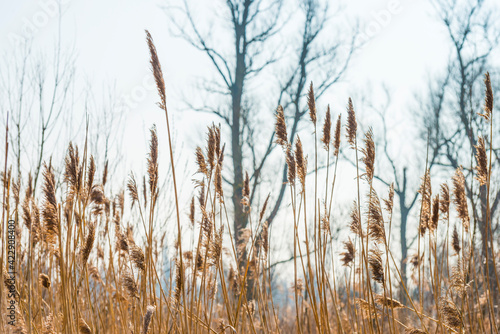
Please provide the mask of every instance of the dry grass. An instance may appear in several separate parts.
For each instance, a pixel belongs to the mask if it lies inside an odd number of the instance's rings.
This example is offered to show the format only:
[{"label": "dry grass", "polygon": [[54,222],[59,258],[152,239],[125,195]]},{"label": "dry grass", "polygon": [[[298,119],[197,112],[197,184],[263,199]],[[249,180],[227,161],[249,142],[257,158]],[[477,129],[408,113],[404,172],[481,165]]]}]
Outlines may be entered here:
[{"label": "dry grass", "polygon": [[[288,180],[293,218],[289,223],[293,233],[293,283],[279,297],[271,279],[270,250],[273,243],[265,217],[267,200],[261,208],[251,208],[249,177],[246,173],[242,203],[250,224],[235,239],[222,185],[224,148],[219,127],[209,127],[206,149],[196,148],[198,199],[191,198],[188,215],[180,215],[171,145],[164,79],[152,37],[147,33],[152,68],[160,98],[159,106],[166,115],[174,189],[159,189],[158,145],[157,128],[151,130],[150,150],[142,193],[133,173],[126,184],[127,193],[110,194],[105,184],[118,181],[107,175],[107,162],[100,180],[91,153],[70,144],[61,176],[50,162],[44,166],[42,194],[33,194],[29,175],[24,181],[24,198],[18,181],[7,168],[3,174],[4,207],[1,235],[6,235],[7,219],[19,221],[16,232],[16,278],[14,286],[7,272],[6,242],[2,244],[1,332],[26,333],[427,333],[497,333],[500,325],[498,277],[486,274],[480,251],[475,252],[468,208],[472,204],[466,196],[466,181],[460,167],[453,177],[453,197],[445,183],[436,189],[441,193],[433,197],[430,175],[425,169],[420,193],[422,198],[417,252],[411,261],[414,279],[405,284],[390,245],[395,188],[389,187],[387,199],[380,200],[374,185],[376,149],[371,128],[364,136],[362,148],[358,147],[358,131],[354,104],[349,98],[346,137],[356,161],[358,178],[353,185],[358,189],[349,221],[344,225],[350,236],[339,245],[333,243],[331,224],[334,190],[341,137],[341,120],[339,115],[332,137],[330,107],[326,112],[320,141],[314,134],[314,196],[309,184],[307,156],[299,137],[295,143],[288,142],[285,115],[281,105],[276,111],[276,142],[281,146],[288,169]],[[167,231],[176,238],[174,259],[170,262],[170,271],[164,271],[165,235],[155,229],[159,191],[171,191],[175,197],[177,231]],[[477,180],[489,190],[491,174],[487,148],[482,136],[477,146]],[[480,114],[492,125],[493,95],[487,74],[485,114]],[[318,117],[312,83],[308,95],[309,114],[315,129]],[[318,181],[318,159],[325,159],[329,167],[325,182]],[[7,307],[13,301],[17,307],[15,327],[8,324]],[[454,204],[459,219],[451,225],[450,201]],[[365,182],[370,192],[361,195],[361,182]],[[330,172],[330,154],[336,160]],[[496,261],[487,261],[497,273]],[[324,197],[317,195],[325,187]],[[319,143],[325,151],[316,149]]]}]

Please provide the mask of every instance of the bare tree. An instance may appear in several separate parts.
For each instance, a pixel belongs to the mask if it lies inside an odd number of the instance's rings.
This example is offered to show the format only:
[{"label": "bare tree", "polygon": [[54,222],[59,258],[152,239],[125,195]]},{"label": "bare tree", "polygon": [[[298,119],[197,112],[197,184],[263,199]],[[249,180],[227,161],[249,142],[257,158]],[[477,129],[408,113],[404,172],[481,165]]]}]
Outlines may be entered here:
[{"label": "bare tree", "polygon": [[[306,96],[308,92],[308,85],[310,80],[315,79],[315,96],[318,100],[324,93],[341,79],[347,69],[355,50],[361,46],[356,41],[357,33],[356,29],[348,34],[346,39],[323,42],[328,15],[328,5],[321,6],[316,0],[306,0],[301,3],[301,7],[304,17],[302,28],[302,37],[300,45],[297,49],[291,72],[281,84],[281,92],[278,102],[284,106],[285,111],[291,109],[293,122],[290,128],[289,142],[293,143],[299,129],[299,123],[307,112]],[[281,185],[277,199],[268,218],[269,224],[273,221],[278,213],[285,193],[287,178],[287,168],[285,164],[282,171]]]},{"label": "bare tree", "polygon": [[[251,103],[251,93],[244,87],[263,78],[263,71],[278,60],[287,64],[287,68],[280,78],[276,104],[267,110],[273,110],[281,103],[286,111],[292,108],[293,122],[290,134],[290,141],[294,140],[306,107],[305,98],[310,80],[314,77],[316,84],[316,97],[322,96],[329,88],[340,80],[345,72],[355,49],[355,33],[344,39],[339,37],[332,41],[327,39],[328,6],[322,4],[317,0],[301,0],[299,13],[303,18],[303,23],[297,35],[300,35],[299,45],[285,56],[279,55],[277,44],[284,45],[283,22],[284,13],[282,9],[284,5],[282,0],[265,1],[261,0],[231,0],[225,2],[224,9],[226,13],[224,20],[230,24],[225,26],[233,37],[230,47],[233,51],[227,51],[224,46],[217,48],[210,38],[210,33],[203,34],[192,14],[191,8],[185,0],[181,11],[186,23],[181,23],[177,14],[172,19],[178,35],[206,54],[217,74],[217,80],[204,87],[211,93],[218,94],[227,100],[231,108],[218,108],[210,105],[199,108],[191,106],[195,110],[209,112],[219,117],[230,130],[231,144],[232,176],[225,180],[232,186],[232,200],[235,213],[234,232],[236,238],[240,230],[246,226],[246,216],[241,205],[244,168],[248,170],[252,184],[250,203],[254,201],[263,177],[262,170],[276,146],[274,142],[274,132],[270,136],[268,142],[263,151],[255,142],[257,124],[253,120],[257,115],[261,115]],[[283,168],[282,182],[279,186],[279,193],[268,219],[269,223],[276,217],[284,196],[287,168]],[[271,52],[262,52],[267,48],[275,51]],[[267,117],[271,120],[273,116],[269,113]],[[244,166],[247,159],[249,166]]]},{"label": "bare tree", "polygon": [[10,111],[10,120],[14,130],[10,134],[10,141],[16,163],[17,172],[20,176],[23,162],[34,157],[33,166],[33,189],[35,190],[46,150],[46,146],[49,138],[62,129],[60,117],[64,110],[68,109],[71,102],[69,98],[70,91],[74,81],[74,54],[70,52],[63,52],[59,43],[56,44],[54,54],[50,55],[33,51],[30,40],[25,40],[21,49],[21,55],[14,55],[12,70],[8,64],[4,64],[0,73],[1,81],[6,95],[5,103],[2,108]]},{"label": "bare tree", "polygon": [[[428,96],[422,101],[441,101],[442,107],[436,110],[428,108],[422,110],[421,125],[422,133],[430,133],[430,147],[437,152],[437,164],[443,168],[457,168],[463,165],[464,171],[470,180],[467,192],[473,204],[474,236],[477,227],[481,235],[483,256],[491,255],[487,258],[492,258],[488,240],[487,224],[487,190],[485,185],[474,187],[473,176],[478,135],[483,134],[490,145],[486,125],[477,114],[483,109],[484,93],[483,75],[489,70],[494,79],[498,73],[492,62],[493,52],[499,43],[500,31],[498,24],[492,20],[494,9],[490,7],[482,0],[467,0],[456,2],[436,0],[434,4],[451,46],[449,65],[445,73],[440,78],[431,80],[440,84],[430,87]],[[500,190],[492,189],[490,206],[491,218],[497,214],[500,201]],[[498,150],[494,150],[492,165],[493,175],[497,175],[500,165]],[[499,123],[497,118],[494,126],[498,134]],[[498,146],[498,135],[496,141],[493,147]],[[470,156],[464,152],[474,152]]]},{"label": "bare tree", "polygon": [[[416,236],[409,240],[407,232],[409,227],[408,225],[411,213],[418,202],[420,177],[413,177],[410,175],[424,175],[425,171],[420,164],[412,164],[406,161],[398,154],[393,153],[393,142],[388,138],[392,130],[387,123],[387,111],[390,107],[392,102],[390,92],[388,88],[384,86],[384,98],[380,105],[368,105],[368,112],[378,116],[380,119],[381,129],[381,137],[377,138],[378,155],[378,163],[383,167],[376,169],[375,178],[387,187],[393,186],[397,204],[396,208],[399,208],[399,241],[401,249],[400,269],[404,285],[407,286],[407,273],[408,251],[416,240]],[[443,91],[436,90],[435,85],[432,85],[428,88],[435,93],[433,98],[421,105],[419,109],[429,110],[431,114],[439,114],[443,107]],[[433,145],[426,156],[420,157],[427,160],[427,169],[431,172],[437,161],[438,156],[439,146]],[[413,147],[412,152],[426,151],[425,149]],[[446,81],[437,85],[441,88],[445,86]],[[434,132],[440,132],[439,128],[434,128]],[[408,145],[419,145],[415,141]],[[427,133],[424,138],[430,138]],[[401,297],[405,298],[403,292]],[[412,159],[415,160],[415,153]]]},{"label": "bare tree", "polygon": [[244,144],[242,137],[244,130],[244,121],[251,111],[245,105],[246,92],[245,88],[249,80],[256,77],[269,65],[276,61],[274,54],[263,54],[263,50],[270,47],[269,40],[282,28],[278,23],[281,18],[282,0],[275,0],[267,2],[262,0],[229,0],[225,2],[224,9],[225,13],[224,20],[233,35],[232,43],[224,46],[217,46],[210,38],[210,34],[204,34],[197,25],[188,2],[184,0],[183,6],[181,10],[186,22],[181,24],[176,16],[172,16],[172,21],[176,27],[179,35],[200,51],[204,52],[211,62],[218,75],[218,79],[214,84],[224,96],[228,96],[230,108],[225,112],[207,106],[211,112],[221,118],[225,124],[230,129],[231,143],[232,177],[230,181],[232,188],[232,200],[234,208],[234,232],[236,238],[241,229],[245,227],[246,221],[246,216],[241,205],[243,181],[243,149]]}]

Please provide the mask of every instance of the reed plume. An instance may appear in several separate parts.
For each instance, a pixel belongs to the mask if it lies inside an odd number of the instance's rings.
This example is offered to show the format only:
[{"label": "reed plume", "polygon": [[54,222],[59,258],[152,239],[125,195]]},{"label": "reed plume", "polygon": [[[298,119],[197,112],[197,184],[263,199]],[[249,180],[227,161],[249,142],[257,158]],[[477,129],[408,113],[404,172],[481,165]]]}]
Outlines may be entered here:
[{"label": "reed plume", "polygon": [[134,244],[129,248],[129,254],[131,259],[135,266],[143,272],[145,271],[145,257],[144,253],[140,247]]},{"label": "reed plume", "polygon": [[330,146],[331,134],[331,120],[330,107],[328,104],[323,126],[323,130],[321,140],[323,143],[325,150],[329,151]]},{"label": "reed plume", "polygon": [[374,189],[370,189],[367,217],[368,215],[368,224],[369,236],[374,239],[378,243],[385,244],[385,230],[383,216],[381,207],[379,199]]},{"label": "reed plume", "polygon": [[128,180],[127,184],[127,188],[130,196],[132,200],[131,207],[133,207],[135,202],[137,202],[139,201],[139,197],[137,185],[134,175],[134,174],[131,173]]},{"label": "reed plume", "polygon": [[198,170],[197,172],[201,173],[208,177],[209,175],[204,155],[202,150],[199,146],[198,148],[197,146],[195,156],[196,154],[196,161],[198,166]]},{"label": "reed plume", "polygon": [[334,156],[338,157],[339,152],[340,148],[341,136],[341,114],[339,114],[338,117],[336,124],[333,142],[334,150]]},{"label": "reed plume", "polygon": [[368,262],[369,264],[372,275],[372,278],[377,282],[381,284],[385,284],[384,271],[384,267],[382,261],[382,251],[376,247],[369,250]]},{"label": "reed plume", "polygon": [[351,97],[350,99],[349,97],[347,110],[348,114],[346,129],[347,140],[349,144],[353,147],[355,146],[356,140],[357,124],[356,117],[352,101]]},{"label": "reed plume", "polygon": [[58,207],[56,198],[55,179],[54,175],[50,166],[45,165],[43,174],[44,182],[42,190],[44,195],[44,204],[42,210],[42,215],[44,223],[44,229],[43,234],[45,241],[52,244],[56,244],[59,228],[59,224]]},{"label": "reed plume", "polygon": [[490,121],[492,112],[493,110],[493,103],[494,101],[493,94],[490,77],[489,72],[486,72],[484,81],[485,85],[485,98],[484,109],[484,113],[480,113],[478,114],[486,120],[486,121]]},{"label": "reed plume", "polygon": [[355,234],[362,237],[363,233],[361,223],[358,210],[358,206],[356,201],[354,201],[350,213],[351,222],[350,220],[350,230]]},{"label": "reed plume", "polygon": [[452,239],[451,241],[452,247],[456,254],[460,254],[459,253],[461,249],[459,237],[456,225],[455,224],[452,234]]},{"label": "reed plume", "polygon": [[80,318],[78,322],[79,329],[79,333],[82,334],[92,334],[92,330],[83,318]]},{"label": "reed plume", "polygon": [[152,37],[147,29],[146,31],[147,38],[147,42],[150,52],[151,58],[150,63],[153,74],[155,79],[156,85],[160,99],[159,107],[163,109],[166,107],[166,90],[161,67],[157,52]]},{"label": "reed plume", "polygon": [[422,198],[421,201],[421,208],[419,228],[420,234],[423,236],[430,224],[431,216],[431,198],[432,194],[431,185],[430,172],[428,168],[422,180],[422,183],[418,191]]},{"label": "reed plume", "polygon": [[122,273],[120,279],[120,283],[122,288],[126,291],[127,295],[131,298],[140,298],[138,292],[138,290],[137,285],[131,272],[129,268],[125,267],[122,271]]},{"label": "reed plume", "polygon": [[276,126],[275,124],[276,141],[274,141],[284,149],[287,147],[288,143],[286,124],[285,120],[283,106],[279,105],[276,112]]},{"label": "reed plume", "polygon": [[463,327],[463,319],[461,313],[455,305],[451,300],[445,298],[441,298],[439,306],[439,309],[442,316],[445,324],[453,328],[458,330]]},{"label": "reed plume", "polygon": [[49,276],[43,273],[40,273],[39,276],[39,281],[42,286],[47,289],[49,289],[51,285],[51,282]]},{"label": "reed plume", "polygon": [[477,164],[475,168],[477,172],[477,174],[475,178],[479,181],[481,186],[486,184],[488,179],[488,160],[485,146],[485,142],[483,137],[479,136],[478,139],[477,145],[475,145],[476,151],[476,158]]},{"label": "reed plume", "polygon": [[349,238],[348,240],[343,242],[345,251],[341,253],[340,252],[341,257],[341,261],[343,265],[344,266],[348,266],[354,261],[355,257],[355,248],[353,243],[351,239]]},{"label": "reed plume", "polygon": [[299,136],[297,139],[295,147],[295,158],[297,171],[297,175],[300,181],[303,188],[305,187],[305,181],[307,173],[307,158],[304,157],[302,143]]},{"label": "reed plume", "polygon": [[147,334],[149,330],[149,328],[152,318],[153,314],[155,311],[156,307],[153,305],[149,305],[148,304],[146,313],[144,317],[142,331],[141,333],[143,334]]},{"label": "reed plume", "polygon": [[365,132],[365,140],[364,138],[365,147],[360,150],[364,156],[361,160],[364,162],[366,171],[365,175],[370,183],[373,181],[374,174],[375,154],[375,145],[373,139],[373,132],[371,127],[366,134]]},{"label": "reed plume", "polygon": [[438,226],[439,218],[439,212],[440,212],[439,208],[440,202],[439,198],[439,194],[433,198],[432,207],[432,213],[429,226],[429,230],[432,232],[436,230]]},{"label": "reed plume", "polygon": [[375,297],[375,302],[379,305],[385,307],[397,309],[398,308],[403,308],[404,306],[403,304],[398,301],[394,299],[389,298],[379,294],[376,294]]},{"label": "reed plume", "polygon": [[462,167],[456,168],[456,172],[453,178],[453,185],[454,201],[458,215],[463,225],[466,232],[468,232],[470,223],[470,218],[468,212],[468,208],[465,190],[465,178],[462,171]]},{"label": "reed plume", "polygon": [[393,208],[394,196],[394,183],[391,183],[390,187],[389,188],[388,198],[383,200],[385,205],[385,208],[387,212],[392,213]]},{"label": "reed plume", "polygon": [[317,118],[316,106],[315,101],[313,85],[312,81],[309,88],[307,102],[309,110],[309,114],[311,121],[314,125],[315,129],[316,128]]},{"label": "reed plume", "polygon": [[95,238],[95,223],[89,223],[88,226],[88,232],[86,237],[85,237],[83,246],[80,253],[82,267],[85,267],[89,258],[94,242]]},{"label": "reed plume", "polygon": [[448,185],[445,183],[441,185],[440,200],[440,205],[439,203],[440,210],[443,214],[444,215],[443,219],[448,219],[449,215],[450,199],[450,194]]},{"label": "reed plume", "polygon": [[286,153],[286,162],[288,167],[287,174],[288,182],[291,187],[295,184],[296,174],[296,168],[295,157],[290,147],[288,145]]},{"label": "reed plume", "polygon": [[158,181],[158,139],[157,135],[156,126],[153,126],[150,130],[151,137],[150,144],[150,151],[148,157],[148,172],[150,191],[153,197],[156,197]]}]

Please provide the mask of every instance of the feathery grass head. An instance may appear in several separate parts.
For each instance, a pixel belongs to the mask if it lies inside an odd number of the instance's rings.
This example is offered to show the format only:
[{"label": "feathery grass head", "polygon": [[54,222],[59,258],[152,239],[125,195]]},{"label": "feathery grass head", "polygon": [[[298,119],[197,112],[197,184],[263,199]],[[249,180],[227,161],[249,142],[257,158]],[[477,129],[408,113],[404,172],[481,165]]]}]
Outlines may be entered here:
[{"label": "feathery grass head", "polygon": [[44,228],[43,232],[44,240],[49,243],[54,244],[56,243],[59,229],[59,222],[58,207],[56,198],[55,179],[51,166],[44,165],[44,173],[43,171],[44,182],[42,190],[44,195],[44,203],[42,209],[42,216],[44,223]]},{"label": "feathery grass head", "polygon": [[133,207],[133,206],[139,199],[139,197],[137,185],[134,174],[132,172],[129,177],[129,179],[127,183],[127,188],[130,196],[132,200],[131,206]]},{"label": "feathery grass head", "polygon": [[356,298],[355,301],[360,310],[363,311],[365,317],[368,317],[372,318],[377,317],[376,308],[369,302],[361,298]]},{"label": "feathery grass head", "polygon": [[453,185],[454,201],[458,215],[463,225],[466,232],[469,230],[470,220],[465,190],[465,178],[461,167],[456,169],[456,173],[453,177]]},{"label": "feathery grass head", "polygon": [[365,147],[360,150],[364,156],[361,160],[364,162],[366,171],[365,175],[370,183],[373,181],[374,174],[375,152],[375,146],[373,138],[373,132],[371,127],[366,134],[365,132],[365,140],[364,138]]},{"label": "feathery grass head", "polygon": [[354,201],[350,213],[350,219],[351,217],[350,226],[350,230],[355,234],[359,236],[362,236],[363,234],[359,213],[357,201]]},{"label": "feathery grass head", "polygon": [[489,72],[486,72],[484,81],[485,85],[485,96],[484,113],[480,113],[478,114],[486,120],[486,121],[490,121],[493,109],[493,100],[494,102],[493,94],[490,77]]},{"label": "feathery grass head", "polygon": [[205,159],[202,149],[198,146],[196,149],[196,153],[195,153],[197,165],[198,165],[198,170],[197,172],[201,173],[208,177],[210,175],[209,174]]},{"label": "feathery grass head", "polygon": [[206,138],[207,144],[207,149],[206,147],[207,156],[207,160],[209,164],[210,170],[212,172],[214,168],[216,163],[215,158],[216,160],[216,140],[215,127],[214,125],[210,127],[208,127],[207,140]]},{"label": "feathery grass head", "polygon": [[392,213],[394,200],[394,183],[391,183],[390,187],[389,188],[388,198],[383,200],[385,205],[385,208],[388,213]]},{"label": "feathery grass head", "polygon": [[165,110],[166,106],[166,93],[165,84],[161,67],[156,48],[153,41],[151,34],[146,29],[146,35],[147,43],[149,48],[151,59],[150,58],[151,69],[153,73],[155,80],[158,92],[160,99],[159,107]]},{"label": "feathery grass head", "polygon": [[249,177],[248,172],[245,172],[245,176],[242,189],[242,197],[245,198],[249,198],[250,196],[250,181]]},{"label": "feathery grass head", "polygon": [[323,131],[321,141],[323,142],[325,150],[329,151],[330,146],[331,132],[331,121],[330,106],[328,105],[323,126]]},{"label": "feathery grass head", "polygon": [[184,282],[183,281],[183,275],[181,271],[181,266],[180,261],[176,259],[175,264],[175,278],[174,299],[174,304],[179,305],[181,298],[183,287]]},{"label": "feathery grass head", "polygon": [[125,291],[130,298],[139,298],[137,285],[132,274],[130,270],[127,266],[125,266],[121,273],[120,282],[121,286]]},{"label": "feathery grass head", "polygon": [[341,114],[339,114],[338,117],[336,124],[333,142],[334,150],[334,156],[338,156],[340,148],[341,136]]},{"label": "feathery grass head", "polygon": [[284,148],[286,148],[288,144],[288,141],[286,125],[283,107],[279,105],[276,112],[276,123],[275,127],[276,137],[276,143]]},{"label": "feathery grass head", "polygon": [[215,190],[218,196],[220,202],[222,203],[223,201],[224,195],[223,197],[222,178],[222,171],[221,173],[222,166],[218,163],[217,162],[215,169],[215,177],[214,182]]},{"label": "feathery grass head", "polygon": [[148,305],[147,308],[146,313],[144,317],[142,331],[141,333],[143,334],[147,334],[149,329],[150,324],[152,319],[153,314],[155,311],[156,307],[153,305]]},{"label": "feathery grass head", "polygon": [[153,198],[156,196],[158,183],[158,139],[157,135],[156,126],[153,126],[150,131],[151,135],[150,146],[150,150],[147,162],[148,162],[148,173],[151,195]]},{"label": "feathery grass head", "polygon": [[343,266],[348,266],[354,261],[355,257],[355,248],[353,243],[351,239],[350,238],[346,241],[344,241],[344,247],[345,251],[340,254],[341,256],[341,261]]},{"label": "feathery grass head", "polygon": [[429,230],[432,232],[436,230],[438,226],[439,218],[439,212],[440,212],[439,208],[440,202],[439,198],[439,194],[433,198],[432,207],[432,213],[429,225]]},{"label": "feathery grass head", "polygon": [[385,244],[385,230],[383,216],[381,207],[379,199],[374,189],[371,188],[369,196],[369,202],[367,216],[368,214],[368,228],[370,237],[374,239],[378,243]]},{"label": "feathery grass head", "polygon": [[420,234],[423,236],[430,224],[431,216],[431,198],[432,194],[430,172],[428,168],[422,180],[422,183],[418,191],[421,196],[421,208],[419,228]]},{"label": "feathery grass head", "polygon": [[209,257],[212,265],[216,266],[217,267],[220,261],[222,253],[223,236],[224,232],[224,226],[222,225],[219,229],[217,233],[215,233],[214,240],[210,243],[209,248]]},{"label": "feathery grass head", "polygon": [[49,313],[47,316],[43,317],[42,322],[42,334],[55,334],[57,333],[54,328],[54,317],[52,313]]},{"label": "feathery grass head", "polygon": [[102,179],[102,184],[104,187],[107,181],[108,171],[108,160],[106,160],[103,172]]},{"label": "feathery grass head", "polygon": [[84,240],[83,246],[81,250],[80,255],[82,267],[85,267],[89,258],[94,242],[95,238],[95,223],[91,222],[88,225],[88,230],[87,235]]},{"label": "feathery grass head", "polygon": [[439,310],[443,318],[445,324],[455,329],[461,329],[463,326],[463,320],[462,316],[460,312],[454,303],[450,300],[445,298],[441,298],[439,306]]},{"label": "feathery grass head", "polygon": [[80,334],[92,334],[92,330],[83,318],[80,318],[78,323],[79,331]]},{"label": "feathery grass head", "polygon": [[404,307],[404,305],[398,301],[394,299],[389,298],[379,294],[376,294],[375,297],[375,302],[379,305],[383,307],[393,308],[395,309]]},{"label": "feathery grass head", "polygon": [[289,145],[287,148],[286,155],[286,162],[288,167],[287,174],[288,182],[292,187],[295,183],[296,175],[296,168],[295,157],[293,152]]},{"label": "feathery grass head", "polygon": [[381,284],[384,284],[385,280],[384,275],[384,268],[382,260],[382,251],[378,248],[376,247],[369,250],[368,262],[370,267],[370,270],[372,274],[372,278],[377,282]]},{"label": "feathery grass head", "polygon": [[190,207],[189,218],[191,225],[192,228],[194,228],[195,222],[195,197],[193,196],[191,200]]},{"label": "feathery grass head", "polygon": [[479,136],[478,139],[477,145],[475,145],[476,151],[476,158],[477,164],[475,168],[477,172],[477,176],[475,178],[479,181],[481,186],[486,184],[488,180],[488,160],[485,146],[485,142],[483,137]]},{"label": "feathery grass head", "polygon": [[448,219],[449,215],[450,199],[450,194],[448,184],[445,183],[441,185],[440,200],[440,205],[439,203],[440,210],[443,214],[444,215],[443,219]]},{"label": "feathery grass head", "polygon": [[137,268],[141,270],[143,273],[145,270],[145,257],[144,253],[141,248],[134,243],[129,248],[129,254],[130,258],[136,267]]},{"label": "feathery grass head", "polygon": [[300,181],[303,188],[305,187],[305,181],[307,173],[307,158],[304,157],[302,143],[299,136],[297,139],[295,147],[295,158],[297,170],[297,175]]},{"label": "feathery grass head", "polygon": [[349,97],[347,110],[348,114],[346,129],[347,140],[349,144],[353,147],[354,147],[356,143],[356,139],[357,125],[356,117],[352,101],[351,97],[350,99]]},{"label": "feathery grass head", "polygon": [[81,186],[82,173],[79,158],[78,147],[74,148],[72,143],[70,142],[68,149],[68,152],[65,159],[65,171],[64,175],[65,181],[69,186],[71,193],[75,195],[79,193]]},{"label": "feathery grass head", "polygon": [[313,85],[312,81],[309,88],[307,101],[309,110],[309,115],[311,120],[314,125],[315,129],[316,128],[317,118],[316,106],[315,101],[313,86]]},{"label": "feathery grass head", "polygon": [[466,276],[462,266],[462,262],[459,258],[457,262],[457,263],[452,269],[450,283],[450,288],[461,297],[464,296],[464,295],[466,291],[469,286],[466,281]]},{"label": "feathery grass head", "polygon": [[40,283],[44,288],[49,289],[51,285],[51,282],[49,276],[45,274],[41,273],[39,275],[39,281]]},{"label": "feathery grass head", "polygon": [[456,224],[452,233],[452,239],[451,241],[452,247],[455,252],[455,254],[459,254],[461,247],[458,232]]},{"label": "feathery grass head", "polygon": [[91,154],[89,161],[87,172],[86,189],[87,192],[90,193],[92,191],[94,182],[94,178],[96,170],[96,167],[94,159],[92,155]]}]

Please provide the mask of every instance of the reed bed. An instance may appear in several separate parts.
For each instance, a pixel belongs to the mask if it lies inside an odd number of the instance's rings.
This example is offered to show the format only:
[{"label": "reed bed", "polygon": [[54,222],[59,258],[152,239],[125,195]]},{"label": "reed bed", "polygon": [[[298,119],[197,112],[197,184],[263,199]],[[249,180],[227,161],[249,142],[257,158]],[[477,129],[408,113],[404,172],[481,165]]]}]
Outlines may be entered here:
[{"label": "reed bed", "polygon": [[[421,198],[416,253],[408,259],[411,277],[406,284],[390,245],[394,210],[394,188],[380,189],[374,181],[376,154],[373,130],[359,133],[353,100],[347,102],[347,121],[344,127],[340,116],[333,118],[329,107],[322,118],[316,108],[314,89],[311,83],[308,98],[309,115],[314,128],[314,149],[309,160],[299,137],[294,144],[288,141],[284,110],[280,105],[276,112],[276,139],[288,167],[291,219],[287,223],[293,232],[293,261],[289,264],[292,284],[279,293],[272,279],[270,250],[273,240],[266,218],[267,198],[261,207],[251,207],[248,173],[244,182],[241,204],[247,214],[248,226],[234,235],[231,212],[227,207],[222,178],[225,146],[221,138],[221,129],[215,125],[208,127],[206,147],[196,149],[194,157],[197,163],[196,194],[189,203],[189,215],[182,212],[178,197],[164,78],[152,36],[146,33],[152,68],[166,122],[160,129],[168,133],[172,188],[160,190],[172,192],[175,204],[175,230],[157,230],[160,169],[158,165],[159,144],[156,127],[151,129],[146,176],[137,178],[130,173],[125,190],[112,194],[108,183],[118,181],[108,174],[106,165],[98,167],[85,143],[83,151],[70,142],[63,168],[57,168],[49,160],[43,167],[43,187],[40,193],[33,193],[31,175],[23,175],[23,180],[13,176],[6,157],[3,176],[2,249],[1,258],[3,277],[0,293],[2,333],[385,333],[498,333],[500,325],[497,243],[491,230],[491,217],[487,216],[487,240],[477,240],[475,233],[478,227],[469,211],[475,207],[466,194],[466,187],[485,186],[489,194],[492,173],[490,141],[480,136],[477,146],[474,184],[468,184],[460,167],[446,184],[435,185],[427,168],[422,168]],[[342,140],[347,140],[347,153],[355,160],[357,176],[351,185],[357,189],[348,221],[342,222],[348,235],[340,244],[334,242],[331,218],[336,206],[337,167]],[[492,139],[493,94],[487,73],[484,110],[478,113],[489,125]],[[15,263],[9,268],[8,220],[15,220]],[[169,236],[176,239],[173,258],[166,258],[163,251]],[[328,167],[323,180],[318,180],[318,161],[324,161]],[[8,306],[15,304],[15,323],[10,323]],[[478,242],[487,243],[484,257]],[[16,272],[15,280],[9,280],[12,269]]]}]

